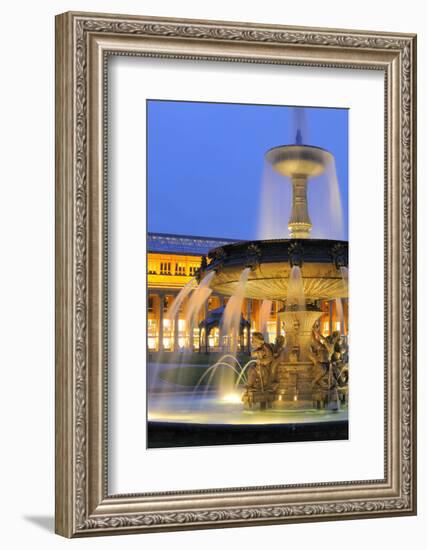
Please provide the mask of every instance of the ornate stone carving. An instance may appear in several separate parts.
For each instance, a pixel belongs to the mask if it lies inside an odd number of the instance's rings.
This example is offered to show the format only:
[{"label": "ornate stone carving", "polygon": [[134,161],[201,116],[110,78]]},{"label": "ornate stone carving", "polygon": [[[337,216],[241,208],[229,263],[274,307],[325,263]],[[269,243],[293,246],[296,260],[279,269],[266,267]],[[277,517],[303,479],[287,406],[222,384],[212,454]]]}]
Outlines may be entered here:
[{"label": "ornate stone carving", "polygon": [[220,247],[215,249],[208,255],[214,260],[220,261],[226,258],[227,256],[227,254],[224,248],[222,247]]},{"label": "ornate stone carving", "polygon": [[[398,36],[370,35],[342,32],[257,29],[242,26],[192,23],[164,23],[139,20],[116,21],[101,17],[76,16],[74,25],[75,41],[74,59],[75,71],[74,93],[75,99],[74,126],[75,130],[74,171],[74,249],[75,253],[74,300],[74,406],[73,415],[75,420],[73,465],[74,471],[74,519],[78,531],[93,531],[121,527],[204,525],[217,522],[243,522],[247,520],[272,520],[294,518],[346,516],[350,514],[377,515],[383,512],[409,509],[413,504],[414,469],[413,458],[415,451],[412,438],[413,396],[413,334],[414,330],[413,289],[415,275],[412,270],[413,244],[412,236],[414,200],[412,196],[412,170],[413,146],[412,139],[413,111],[412,92],[413,48],[411,40]],[[402,382],[399,407],[402,412],[401,423],[401,497],[269,507],[263,506],[221,509],[192,512],[166,512],[88,517],[86,506],[87,496],[86,474],[87,456],[87,410],[86,397],[88,390],[86,357],[87,333],[87,198],[87,57],[88,33],[101,33],[130,34],[140,36],[167,36],[194,39],[290,44],[397,51],[400,56],[400,105],[401,109],[400,190],[401,201],[400,222],[401,237],[400,332],[401,347],[400,376]],[[360,69],[364,65],[352,63],[301,62],[292,63],[301,66],[335,66]],[[205,59],[204,55],[142,54],[146,56],[195,59]],[[234,61],[258,63],[283,63],[277,59],[255,59],[241,58]],[[231,61],[228,57],[217,56],[209,59],[220,61]],[[377,69],[377,66],[367,63],[365,67]],[[351,482],[346,485],[356,485],[360,482]],[[203,489],[196,494],[204,495]],[[118,51],[116,55],[128,54]]]},{"label": "ornate stone carving", "polygon": [[257,244],[252,243],[248,245],[246,252],[246,258],[245,267],[248,267],[252,269],[252,270],[258,267],[260,261],[261,255],[262,254],[261,249]]},{"label": "ornate stone carving", "polygon": [[87,415],[86,402],[87,381],[86,354],[87,335],[86,331],[87,305],[86,279],[87,267],[86,245],[87,241],[87,136],[87,87],[86,35],[84,21],[76,21],[76,40],[75,61],[76,65],[75,112],[75,222],[75,316],[75,328],[76,332],[74,349],[75,357],[75,400],[74,404],[75,426],[75,520],[77,525],[81,525],[86,517],[86,464],[87,456],[86,419]]},{"label": "ornate stone carving", "polygon": [[289,258],[289,263],[291,267],[302,267],[303,263],[303,248],[300,242],[296,241],[292,241],[294,242],[290,242],[288,250]]},{"label": "ornate stone carving", "polygon": [[255,389],[263,391],[267,391],[271,386],[271,365],[274,359],[273,350],[272,346],[264,341],[264,337],[262,333],[256,332],[252,334],[252,347],[251,357],[257,362],[249,368],[248,375],[248,380],[247,389]]},{"label": "ornate stone carving", "polygon": [[319,516],[344,516],[357,513],[374,516],[381,512],[407,509],[408,503],[405,498],[383,499],[361,500],[346,502],[335,502],[316,504],[277,506],[263,506],[199,511],[165,512],[103,517],[93,517],[86,520],[80,528],[87,530],[100,530],[113,527],[143,527],[168,525],[173,526],[200,524],[208,522],[213,523],[227,521],[263,520],[282,519],[301,519]]},{"label": "ornate stone carving", "polygon": [[195,273],[195,277],[197,282],[200,283],[200,280],[201,282],[203,272],[205,271],[208,266],[208,263],[206,255],[202,255],[200,265],[197,269]]},{"label": "ornate stone carving", "polygon": [[348,372],[348,347],[346,338],[337,331],[328,336],[323,337],[316,326],[312,333],[312,340],[310,357],[314,366],[313,389],[314,401],[317,401],[318,408],[325,407],[334,410],[339,409],[339,402],[344,402],[347,398]]},{"label": "ornate stone carving", "polygon": [[334,263],[336,268],[339,269],[342,267],[348,267],[348,248],[343,246],[341,243],[337,243],[332,247],[331,251],[332,259]]}]

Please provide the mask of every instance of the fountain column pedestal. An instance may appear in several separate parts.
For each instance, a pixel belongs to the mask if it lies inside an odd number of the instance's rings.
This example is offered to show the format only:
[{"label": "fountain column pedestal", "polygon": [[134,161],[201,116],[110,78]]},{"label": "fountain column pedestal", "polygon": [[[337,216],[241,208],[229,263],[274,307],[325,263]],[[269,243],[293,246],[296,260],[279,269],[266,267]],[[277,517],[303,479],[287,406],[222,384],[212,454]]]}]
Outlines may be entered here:
[{"label": "fountain column pedestal", "polygon": [[323,313],[317,310],[298,311],[286,311],[279,314],[285,326],[286,344],[279,362],[276,367],[276,379],[275,396],[272,407],[282,409],[298,409],[313,408],[313,385],[314,371],[313,364],[310,358],[310,346],[312,338],[312,329],[314,324]]},{"label": "fountain column pedestal", "polygon": [[276,409],[309,409],[313,407],[313,365],[309,362],[299,362],[295,363],[283,362],[278,365],[277,370],[277,386],[274,392],[274,400],[271,406]]},{"label": "fountain column pedestal", "polygon": [[293,175],[291,179],[292,185],[292,209],[290,218],[288,224],[288,228],[290,232],[290,238],[308,238],[312,228],[312,224],[309,215],[307,201],[307,176],[303,175]]},{"label": "fountain column pedestal", "polygon": [[[279,312],[280,319],[284,324],[286,338],[286,342],[284,352],[284,357],[287,362],[294,362],[299,361],[310,362],[310,348],[312,337],[313,324],[319,320],[323,313],[321,310],[306,310],[286,311]],[[293,354],[297,356],[293,361],[292,357]]]}]

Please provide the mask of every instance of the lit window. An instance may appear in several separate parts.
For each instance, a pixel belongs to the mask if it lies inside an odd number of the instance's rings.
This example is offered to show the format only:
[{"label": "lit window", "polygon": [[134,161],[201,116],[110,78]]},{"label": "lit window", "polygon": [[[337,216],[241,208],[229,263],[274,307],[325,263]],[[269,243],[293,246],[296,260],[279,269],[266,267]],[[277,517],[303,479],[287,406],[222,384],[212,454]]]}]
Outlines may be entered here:
[{"label": "lit window", "polygon": [[148,319],[147,327],[148,331],[147,338],[147,344],[149,351],[153,351],[157,350],[158,346],[157,322],[155,319],[154,319]]},{"label": "lit window", "polygon": [[148,340],[148,349],[151,350],[156,350],[157,344],[156,338],[153,338],[149,337]]},{"label": "lit window", "polygon": [[214,327],[210,332],[209,337],[209,346],[212,348],[218,347],[219,345],[219,331],[218,327]]},{"label": "lit window", "polygon": [[149,261],[148,264],[148,274],[156,274],[156,264],[153,262]]},{"label": "lit window", "polygon": [[175,275],[181,276],[185,276],[185,264],[177,263],[175,263]]},{"label": "lit window", "polygon": [[172,323],[170,319],[163,319],[163,349],[167,351],[171,351],[173,341],[172,336]]},{"label": "lit window", "polygon": [[147,328],[148,326],[148,335],[153,337],[157,335],[157,320],[153,319],[148,319]]}]

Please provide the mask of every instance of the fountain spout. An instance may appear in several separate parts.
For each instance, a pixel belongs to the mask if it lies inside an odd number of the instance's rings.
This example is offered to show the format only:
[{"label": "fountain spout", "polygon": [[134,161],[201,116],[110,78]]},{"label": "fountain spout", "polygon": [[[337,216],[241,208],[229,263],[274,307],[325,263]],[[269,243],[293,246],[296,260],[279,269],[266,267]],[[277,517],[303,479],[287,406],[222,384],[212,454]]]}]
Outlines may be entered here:
[{"label": "fountain spout", "polygon": [[322,148],[311,146],[301,144],[302,136],[299,130],[296,136],[297,145],[284,145],[272,148],[266,153],[266,157],[276,171],[281,174],[290,178],[292,186],[292,209],[290,218],[288,222],[288,227],[291,238],[309,238],[312,227],[307,204],[307,186],[309,178],[315,177],[323,173],[326,167],[333,159],[331,153]]}]

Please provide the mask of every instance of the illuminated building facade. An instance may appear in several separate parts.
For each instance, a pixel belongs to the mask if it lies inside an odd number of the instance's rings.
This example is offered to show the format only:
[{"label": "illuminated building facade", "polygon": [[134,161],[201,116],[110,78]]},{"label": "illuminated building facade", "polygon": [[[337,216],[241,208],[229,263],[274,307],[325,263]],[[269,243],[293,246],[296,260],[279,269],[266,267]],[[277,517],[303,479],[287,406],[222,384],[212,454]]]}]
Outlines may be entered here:
[{"label": "illuminated building facade", "polygon": [[[182,306],[177,316],[177,322],[173,323],[166,314],[177,294],[196,274],[202,259],[212,249],[235,241],[230,239],[213,238],[155,233],[147,233],[147,279],[148,283],[147,304],[147,343],[149,352],[175,352],[188,348],[194,351],[209,352],[223,351],[224,342],[220,336],[219,317],[229,298],[213,292],[199,315],[193,334],[189,334],[185,316],[188,298],[184,299]],[[282,308],[282,302],[272,302],[270,308],[262,307],[262,301],[254,299],[245,299],[243,309],[242,332],[238,347],[242,350],[248,350],[250,341],[249,334],[256,331],[263,332],[272,344],[278,334],[284,334],[283,327],[277,312]],[[342,312],[338,311],[339,305],[334,301],[322,302],[321,307],[324,312],[320,320],[320,330],[325,336],[336,330],[348,334],[348,300],[342,300]]]}]

